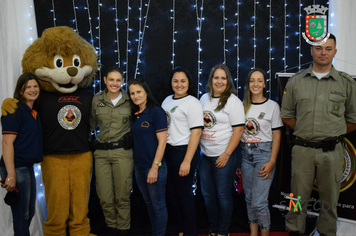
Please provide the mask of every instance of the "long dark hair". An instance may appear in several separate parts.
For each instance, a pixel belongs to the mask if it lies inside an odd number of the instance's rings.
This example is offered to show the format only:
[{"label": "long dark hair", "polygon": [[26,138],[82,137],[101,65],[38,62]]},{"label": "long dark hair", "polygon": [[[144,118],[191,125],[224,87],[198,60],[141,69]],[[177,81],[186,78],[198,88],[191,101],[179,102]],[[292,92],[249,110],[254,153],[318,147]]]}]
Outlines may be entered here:
[{"label": "long dark hair", "polygon": [[221,69],[225,71],[227,79],[227,86],[225,90],[221,95],[218,103],[217,110],[222,110],[226,104],[228,99],[232,93],[236,95],[237,95],[237,93],[235,87],[234,87],[230,71],[228,67],[224,64],[219,64],[217,65],[216,65],[211,69],[208,82],[206,86],[206,92],[207,90],[210,94],[210,98],[214,97],[214,94],[212,82],[213,80],[214,74],[217,69]]},{"label": "long dark hair", "polygon": [[[36,76],[31,73],[24,73],[18,78],[14,93],[14,98],[18,100],[22,104],[26,104],[26,99],[21,95],[26,89],[27,84],[29,80],[35,80],[39,87],[39,81]],[[34,103],[33,109],[35,109],[37,108],[39,103],[39,99],[37,98]]]},{"label": "long dark hair", "polygon": [[[245,115],[248,112],[251,106],[251,94],[249,85],[250,83],[250,79],[253,73],[257,71],[258,72],[262,73],[266,87],[267,85],[267,83],[266,78],[267,78],[266,74],[263,70],[259,68],[255,68],[250,71],[245,81],[244,99],[244,102],[243,100]],[[267,97],[267,90],[265,86],[263,89],[263,96],[266,97]]]},{"label": "long dark hair", "polygon": [[[147,95],[147,100],[146,107],[150,110],[155,106],[161,107],[155,99],[148,85],[144,80],[140,79],[133,79],[131,80],[130,80],[128,88],[129,93],[130,95],[130,86],[133,85],[138,85],[142,87],[145,91]],[[135,114],[135,113],[139,111],[139,106],[133,103],[132,99],[130,99],[131,107],[131,116],[134,120]]]},{"label": "long dark hair", "polygon": [[188,80],[189,86],[187,91],[188,95],[190,95],[196,97],[197,95],[195,91],[194,93],[194,87],[191,74],[189,72],[186,68],[182,66],[178,66],[173,69],[170,75],[169,86],[171,92],[174,93],[173,89],[172,88],[172,80],[175,73],[179,72],[183,72],[187,78]]}]

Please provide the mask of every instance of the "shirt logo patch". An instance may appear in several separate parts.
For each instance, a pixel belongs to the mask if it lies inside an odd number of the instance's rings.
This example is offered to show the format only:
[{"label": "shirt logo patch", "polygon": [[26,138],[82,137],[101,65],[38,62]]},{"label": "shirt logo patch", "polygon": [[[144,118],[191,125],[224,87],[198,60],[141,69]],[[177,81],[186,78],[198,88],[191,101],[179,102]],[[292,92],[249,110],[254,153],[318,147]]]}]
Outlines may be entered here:
[{"label": "shirt logo patch", "polygon": [[339,103],[337,103],[333,102],[332,114],[339,115],[339,110],[340,108]]},{"label": "shirt logo patch", "polygon": [[101,107],[105,107],[106,105],[102,102],[101,102],[96,106]]},{"label": "shirt logo patch", "polygon": [[149,122],[147,121],[145,121],[141,123],[141,127],[148,128],[149,128]]},{"label": "shirt logo patch", "polygon": [[264,112],[261,112],[259,116],[258,115],[258,119],[263,119],[265,114]]},{"label": "shirt logo patch", "polygon": [[245,122],[244,132],[246,135],[250,135],[255,136],[260,132],[260,126],[258,122],[255,118],[247,118]]},{"label": "shirt logo patch", "polygon": [[128,118],[126,117],[122,119],[122,125],[126,125],[128,121]]},{"label": "shirt logo patch", "polygon": [[63,107],[62,107],[60,111],[58,112],[57,119],[59,123],[62,127],[63,128],[67,130],[73,130],[78,126],[80,122],[82,117],[82,113],[81,112],[76,106],[72,105],[67,105]]},{"label": "shirt logo patch", "polygon": [[216,122],[216,119],[214,115],[211,111],[205,111],[203,112],[204,122],[204,127],[208,129],[210,129],[215,126]]},{"label": "shirt logo patch", "polygon": [[170,111],[171,113],[175,112],[175,110],[179,107],[177,106],[173,107]]}]

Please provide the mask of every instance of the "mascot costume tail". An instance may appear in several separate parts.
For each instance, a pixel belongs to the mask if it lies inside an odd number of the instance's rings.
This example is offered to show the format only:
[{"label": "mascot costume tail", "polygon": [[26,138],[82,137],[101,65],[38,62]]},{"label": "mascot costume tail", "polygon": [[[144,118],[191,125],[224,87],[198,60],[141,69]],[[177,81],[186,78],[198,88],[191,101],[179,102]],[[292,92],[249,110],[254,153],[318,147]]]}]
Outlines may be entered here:
[{"label": "mascot costume tail", "polygon": [[[69,27],[54,27],[45,30],[40,38],[30,45],[23,56],[22,63],[23,73],[27,72],[35,74],[39,80],[41,88],[38,111],[43,128],[44,144],[44,160],[41,164],[43,181],[45,188],[45,198],[48,210],[48,219],[44,223],[44,236],[65,236],[67,227],[71,236],[90,236],[90,223],[87,217],[88,211],[88,203],[92,165],[92,156],[88,139],[89,135],[89,116],[93,94],[85,89],[91,82],[98,67],[97,60],[97,55],[93,47]],[[13,113],[17,106],[12,99],[8,98],[3,102],[2,113]]]}]

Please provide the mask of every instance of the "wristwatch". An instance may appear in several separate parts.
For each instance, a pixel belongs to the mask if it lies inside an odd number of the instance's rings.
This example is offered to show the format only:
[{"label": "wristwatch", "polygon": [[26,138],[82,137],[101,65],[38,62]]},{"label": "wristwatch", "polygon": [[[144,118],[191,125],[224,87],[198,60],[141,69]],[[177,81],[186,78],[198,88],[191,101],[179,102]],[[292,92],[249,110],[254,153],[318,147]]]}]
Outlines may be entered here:
[{"label": "wristwatch", "polygon": [[158,165],[159,168],[162,164],[160,160],[159,162],[155,160],[152,162],[157,165]]}]

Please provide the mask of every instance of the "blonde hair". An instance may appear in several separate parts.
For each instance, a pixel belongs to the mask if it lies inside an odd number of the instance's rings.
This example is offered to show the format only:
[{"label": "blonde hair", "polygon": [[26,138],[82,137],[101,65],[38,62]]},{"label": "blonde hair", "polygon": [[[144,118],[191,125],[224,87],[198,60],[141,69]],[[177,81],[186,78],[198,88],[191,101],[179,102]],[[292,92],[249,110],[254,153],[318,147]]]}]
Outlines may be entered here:
[{"label": "blonde hair", "polygon": [[[262,73],[264,79],[265,85],[266,83],[266,74],[263,70],[259,68],[255,68],[250,71],[245,81],[244,98],[243,102],[245,114],[247,114],[251,106],[251,95],[249,83],[250,83],[250,79],[253,73],[257,71],[258,72]],[[266,97],[267,97],[266,87],[264,88],[263,89],[263,96]]]}]

